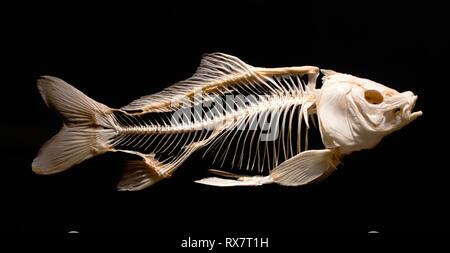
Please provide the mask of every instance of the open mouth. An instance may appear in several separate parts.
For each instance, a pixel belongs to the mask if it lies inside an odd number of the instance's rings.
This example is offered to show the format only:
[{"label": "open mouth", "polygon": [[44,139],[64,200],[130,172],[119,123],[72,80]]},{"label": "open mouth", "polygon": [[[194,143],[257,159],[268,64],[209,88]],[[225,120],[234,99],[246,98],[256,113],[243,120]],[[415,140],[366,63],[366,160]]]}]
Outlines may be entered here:
[{"label": "open mouth", "polygon": [[407,119],[409,120],[413,120],[422,115],[423,114],[422,111],[418,111],[414,112],[413,111],[414,108],[418,97],[415,95],[416,96],[412,96],[410,101],[403,107],[402,112],[403,116]]},{"label": "open mouth", "polygon": [[411,95],[409,100],[399,107],[395,109],[394,110],[394,114],[407,120],[407,121],[411,121],[422,115],[422,111],[413,112],[413,110],[415,106],[417,100],[417,96],[413,95]]}]

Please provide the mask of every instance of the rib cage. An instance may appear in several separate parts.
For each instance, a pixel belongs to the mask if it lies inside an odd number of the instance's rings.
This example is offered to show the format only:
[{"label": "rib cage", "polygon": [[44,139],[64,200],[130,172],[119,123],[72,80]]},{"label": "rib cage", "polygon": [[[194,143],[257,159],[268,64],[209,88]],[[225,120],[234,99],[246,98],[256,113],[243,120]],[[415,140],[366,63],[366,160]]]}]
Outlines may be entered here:
[{"label": "rib cage", "polygon": [[[314,111],[312,100],[318,69],[314,67],[298,67],[274,69],[256,68],[246,64],[234,57],[214,53],[205,57],[195,75],[186,81],[181,82],[159,93],[142,98],[119,110],[112,115],[117,134],[109,140],[108,145],[117,150],[127,150],[150,155],[163,164],[177,164],[177,166],[169,166],[172,172],[190,154],[199,148],[203,148],[204,155],[210,156],[214,153],[214,162],[222,166],[229,164],[233,168],[239,168],[251,171],[255,170],[261,173],[266,169],[270,170],[284,160],[306,149],[308,145],[307,134],[308,119]],[[275,125],[280,134],[278,139],[271,141],[261,141],[264,131],[246,128],[239,130],[243,122],[252,122],[256,119],[274,118],[275,114],[280,116]],[[233,103],[216,103],[228,100],[230,96],[236,99]],[[243,100],[248,96],[255,96],[253,100]],[[174,115],[180,116],[177,121],[172,120]],[[307,126],[302,127],[304,121]]]},{"label": "rib cage", "polygon": [[[268,174],[269,171],[284,161],[301,152],[308,149],[309,144],[308,137],[309,133],[307,127],[303,126],[305,121],[303,118],[302,104],[292,100],[287,100],[283,97],[271,100],[271,106],[262,108],[258,111],[248,115],[240,120],[243,121],[252,121],[252,119],[257,117],[264,118],[264,121],[270,121],[265,119],[270,118],[276,122],[275,130],[278,131],[278,137],[273,140],[265,140],[264,135],[268,133],[260,128],[251,131],[248,127],[243,130],[237,130],[235,127],[221,133],[206,149],[204,155],[212,158],[213,162],[220,167],[229,167],[232,169],[239,169],[260,174]],[[273,114],[278,114],[277,120],[273,118]]]}]

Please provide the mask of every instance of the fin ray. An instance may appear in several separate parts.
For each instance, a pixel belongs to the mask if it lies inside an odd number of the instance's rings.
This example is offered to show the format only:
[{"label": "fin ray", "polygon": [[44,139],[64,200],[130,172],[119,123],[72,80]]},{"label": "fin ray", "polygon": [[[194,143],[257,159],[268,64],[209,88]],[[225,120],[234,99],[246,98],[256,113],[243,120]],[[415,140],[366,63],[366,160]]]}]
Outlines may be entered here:
[{"label": "fin ray", "polygon": [[201,62],[194,75],[190,78],[179,82],[157,93],[145,96],[133,101],[125,107],[122,107],[123,110],[152,112],[165,111],[170,110],[170,103],[177,103],[186,98],[189,94],[206,89],[212,89],[219,83],[223,84],[225,82],[232,80],[237,77],[252,72],[251,67],[236,57],[220,53],[213,53],[211,54],[205,54],[202,58]]},{"label": "fin ray", "polygon": [[50,107],[55,109],[63,118],[64,124],[60,132],[48,141],[42,146],[32,164],[32,170],[38,174],[51,174],[63,171],[85,160],[94,156],[108,151],[107,141],[114,135],[114,131],[110,128],[114,121],[107,114],[112,110],[104,105],[93,100],[69,84],[58,78],[49,76],[43,76],[37,82],[38,88],[45,103]]},{"label": "fin ray", "polygon": [[311,150],[305,151],[287,160],[271,171],[270,176],[273,180],[276,183],[287,186],[295,186],[307,184],[330,174],[335,169],[339,162],[334,152],[328,149],[321,150]]},{"label": "fin ray", "polygon": [[277,92],[269,83],[282,90],[286,88],[281,86],[271,78],[272,76],[295,75],[303,75],[307,74],[310,81],[307,88],[314,89],[319,70],[317,67],[310,66],[279,68],[260,68],[254,67],[233,56],[222,53],[204,54],[199,66],[193,76],[185,80],[179,82],[154,94],[148,95],[135,100],[121,108],[126,111],[157,112],[167,112],[179,107],[183,102],[189,102],[196,92],[210,92],[215,91],[228,93],[231,90],[227,86],[246,86],[246,80],[252,80],[260,86],[254,88],[262,90],[268,88],[273,92]]},{"label": "fin ray", "polygon": [[136,161],[127,161],[126,165],[123,172],[123,176],[118,185],[117,188],[120,191],[134,191],[141,190],[150,186],[154,184],[163,179],[154,169],[153,167],[144,160],[140,160]]}]

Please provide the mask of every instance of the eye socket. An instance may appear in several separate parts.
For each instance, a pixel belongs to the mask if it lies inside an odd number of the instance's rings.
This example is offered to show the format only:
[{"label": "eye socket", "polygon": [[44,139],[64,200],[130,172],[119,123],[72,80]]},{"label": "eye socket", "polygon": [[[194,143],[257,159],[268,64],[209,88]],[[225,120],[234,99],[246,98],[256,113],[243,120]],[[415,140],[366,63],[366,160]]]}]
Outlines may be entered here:
[{"label": "eye socket", "polygon": [[367,90],[364,95],[367,102],[373,104],[378,104],[382,103],[384,99],[382,94],[376,90]]}]

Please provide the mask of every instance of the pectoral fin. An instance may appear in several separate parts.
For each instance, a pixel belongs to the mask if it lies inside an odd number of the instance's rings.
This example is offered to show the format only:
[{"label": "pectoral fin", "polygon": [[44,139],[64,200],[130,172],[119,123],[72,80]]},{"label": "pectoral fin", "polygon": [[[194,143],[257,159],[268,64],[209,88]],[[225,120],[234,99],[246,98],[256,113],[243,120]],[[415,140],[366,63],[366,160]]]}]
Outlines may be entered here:
[{"label": "pectoral fin", "polygon": [[302,152],[285,161],[271,171],[270,176],[274,183],[287,186],[295,186],[307,184],[315,180],[328,176],[336,167],[339,163],[339,160],[333,151],[326,149],[321,150],[311,150]]},{"label": "pectoral fin", "polygon": [[311,150],[302,152],[285,161],[271,171],[269,176],[242,176],[232,173],[214,170],[209,170],[212,172],[219,175],[232,178],[234,179],[228,179],[216,177],[210,177],[195,181],[197,183],[214,186],[228,187],[231,186],[257,186],[265,184],[275,183],[287,186],[297,186],[307,184],[313,181],[325,178],[336,168],[339,163],[339,160],[334,152],[328,149],[324,149],[322,150]]}]

